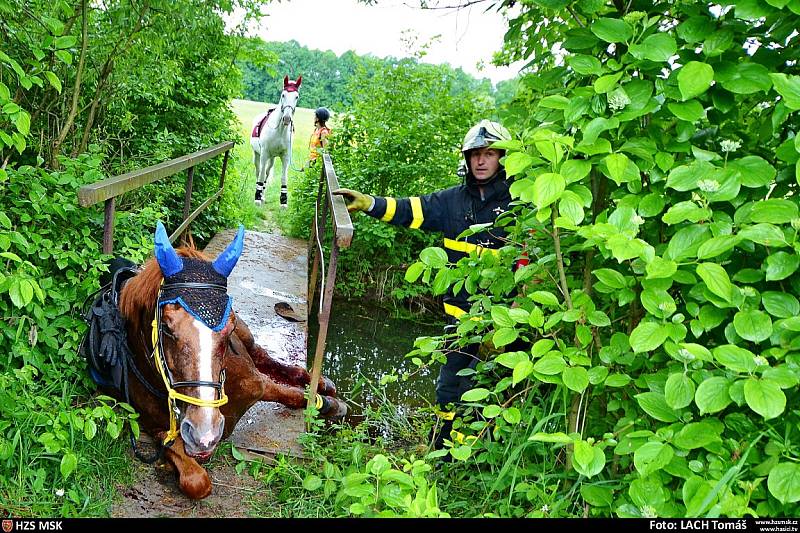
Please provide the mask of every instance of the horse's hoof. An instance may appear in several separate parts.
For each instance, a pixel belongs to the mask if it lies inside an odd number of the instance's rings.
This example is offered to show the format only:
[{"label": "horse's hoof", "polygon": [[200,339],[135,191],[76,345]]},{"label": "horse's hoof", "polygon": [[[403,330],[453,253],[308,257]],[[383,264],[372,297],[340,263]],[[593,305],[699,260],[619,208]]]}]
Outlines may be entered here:
[{"label": "horse's hoof", "polygon": [[288,201],[288,197],[287,192],[283,191],[281,191],[280,196],[280,205],[283,207],[287,207]]},{"label": "horse's hoof", "polygon": [[254,203],[255,203],[256,206],[261,206],[263,203],[264,202],[260,199],[256,199]]}]

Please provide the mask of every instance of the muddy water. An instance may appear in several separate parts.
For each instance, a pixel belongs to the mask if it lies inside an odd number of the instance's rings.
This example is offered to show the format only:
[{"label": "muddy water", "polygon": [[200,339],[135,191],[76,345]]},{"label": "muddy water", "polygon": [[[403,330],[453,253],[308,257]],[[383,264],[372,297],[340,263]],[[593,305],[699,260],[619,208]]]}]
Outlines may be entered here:
[{"label": "muddy water", "polygon": [[[366,405],[376,406],[387,400],[399,407],[412,410],[433,403],[434,385],[438,367],[420,370],[405,355],[412,350],[414,341],[419,336],[441,335],[444,324],[424,324],[391,316],[389,312],[354,301],[336,299],[333,303],[327,338],[323,373],[335,382],[340,395],[346,399],[350,408],[350,421],[357,421],[364,412]],[[310,321],[308,351],[310,368],[317,342],[318,326],[316,319],[317,307],[312,310],[312,317]],[[417,370],[408,380],[379,385],[383,375],[394,373],[398,375]]]}]

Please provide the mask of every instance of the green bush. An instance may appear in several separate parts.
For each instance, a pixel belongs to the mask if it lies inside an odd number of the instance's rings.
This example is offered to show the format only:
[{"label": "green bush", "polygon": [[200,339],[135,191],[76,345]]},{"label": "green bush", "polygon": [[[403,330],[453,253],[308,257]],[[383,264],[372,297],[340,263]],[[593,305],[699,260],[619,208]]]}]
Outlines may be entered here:
[{"label": "green bush", "polygon": [[[486,480],[485,504],[491,495],[505,503],[488,507],[501,515],[660,517],[681,516],[797,516],[800,507],[797,397],[800,379],[798,207],[800,78],[797,73],[798,40],[790,36],[800,21],[797,3],[739,1],[713,7],[700,3],[646,2],[540,2],[528,5],[512,23],[506,50],[511,60],[529,56],[538,73],[525,76],[508,114],[516,124],[519,139],[507,143],[506,169],[517,176],[511,190],[518,207],[504,220],[511,233],[500,259],[487,254],[442,268],[421,262],[408,277],[437,273],[475,293],[471,317],[458,327],[462,342],[477,339],[498,352],[477,367],[476,386],[462,397],[472,411],[459,430],[478,439],[454,444],[449,454],[467,464],[462,482],[473,488]],[[532,263],[513,272],[511,266],[524,250]],[[563,58],[547,52],[543,43],[561,43]],[[515,340],[524,340],[529,349],[502,353]],[[436,346],[421,344],[414,355],[436,354]]]}]

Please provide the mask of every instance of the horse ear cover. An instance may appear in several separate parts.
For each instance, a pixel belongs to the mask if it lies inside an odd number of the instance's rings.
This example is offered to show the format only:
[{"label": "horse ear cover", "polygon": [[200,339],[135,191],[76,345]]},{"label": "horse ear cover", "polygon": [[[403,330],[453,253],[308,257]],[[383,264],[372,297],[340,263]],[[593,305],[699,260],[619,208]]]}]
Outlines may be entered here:
[{"label": "horse ear cover", "polygon": [[299,90],[299,88],[302,82],[302,75],[301,75],[297,78],[296,83],[296,85]]},{"label": "horse ear cover", "polygon": [[174,249],[171,244],[165,228],[162,223],[158,221],[155,233],[154,244],[154,248],[155,256],[160,267],[164,277],[169,277],[181,271],[184,267],[183,262]]},{"label": "horse ear cover", "polygon": [[286,88],[289,81],[288,76],[287,74],[284,78],[284,88]]},{"label": "horse ear cover", "polygon": [[244,226],[240,225],[237,233],[234,239],[228,246],[214,261],[212,265],[215,271],[227,278],[230,274],[237,262],[243,250]]}]

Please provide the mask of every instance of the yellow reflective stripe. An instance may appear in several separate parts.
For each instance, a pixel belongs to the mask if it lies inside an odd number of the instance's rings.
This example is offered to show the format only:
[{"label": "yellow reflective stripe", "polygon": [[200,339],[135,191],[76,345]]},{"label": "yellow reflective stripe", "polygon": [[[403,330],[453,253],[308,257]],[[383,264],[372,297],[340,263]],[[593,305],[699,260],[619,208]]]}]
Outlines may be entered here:
[{"label": "yellow reflective stripe", "polygon": [[441,411],[437,409],[435,412],[437,417],[444,420],[453,420],[455,415],[455,412],[449,412]]},{"label": "yellow reflective stripe", "polygon": [[474,251],[479,255],[484,252],[487,251],[495,255],[499,255],[499,250],[490,248],[486,248],[475,244],[464,241],[458,241],[448,238],[444,238],[444,247],[456,251],[462,252],[468,254]]},{"label": "yellow reflective stripe", "polygon": [[466,313],[465,311],[461,309],[456,306],[446,303],[444,303],[444,309],[445,313],[456,318],[458,318],[462,315]]},{"label": "yellow reflective stripe", "polygon": [[409,227],[413,229],[419,228],[424,220],[424,214],[423,216],[421,201],[419,197],[412,197],[409,198],[411,205],[412,211],[412,215],[413,219]]},{"label": "yellow reflective stripe", "polygon": [[318,410],[322,408],[323,406],[323,400],[321,396],[322,395],[316,394],[315,401],[315,408]]},{"label": "yellow reflective stripe", "polygon": [[[458,307],[450,304],[444,303],[444,310],[446,314],[455,317],[453,318],[458,318],[467,313]],[[481,319],[474,316],[469,318],[471,319],[469,320],[478,321]]]},{"label": "yellow reflective stripe", "polygon": [[386,210],[384,216],[380,219],[385,222],[390,222],[393,218],[395,214],[396,210],[396,199],[389,197],[385,198],[387,203],[386,206]]}]

